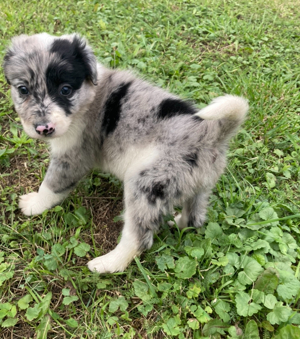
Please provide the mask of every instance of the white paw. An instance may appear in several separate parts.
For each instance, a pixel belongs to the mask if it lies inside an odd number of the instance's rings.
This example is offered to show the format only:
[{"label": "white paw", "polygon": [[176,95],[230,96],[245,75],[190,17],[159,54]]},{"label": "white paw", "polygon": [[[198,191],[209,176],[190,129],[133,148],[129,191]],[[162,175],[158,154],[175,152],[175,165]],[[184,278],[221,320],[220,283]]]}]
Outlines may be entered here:
[{"label": "white paw", "polygon": [[187,224],[184,222],[181,214],[179,214],[173,218],[175,222],[171,221],[168,221],[168,225],[170,226],[174,226],[176,222],[176,224],[177,225],[179,229],[183,229],[187,227]]},{"label": "white paw", "polygon": [[171,220],[167,222],[169,226],[174,226],[176,222],[177,226],[178,226],[178,223],[181,217],[181,214],[177,214],[179,215],[174,216],[174,221],[171,221]]},{"label": "white paw", "polygon": [[120,253],[116,253],[119,251],[113,250],[107,254],[96,258],[88,262],[88,267],[91,271],[95,271],[99,273],[106,273],[121,272],[125,270],[129,263],[133,258],[129,259],[125,259],[120,257]]},{"label": "white paw", "polygon": [[175,222],[171,220],[170,220],[166,223],[171,227],[173,227],[175,224]]},{"label": "white paw", "polygon": [[29,216],[34,215],[40,214],[45,211],[48,207],[42,200],[39,193],[35,192],[34,192],[27,194],[20,197],[19,202],[19,207],[25,215]]}]

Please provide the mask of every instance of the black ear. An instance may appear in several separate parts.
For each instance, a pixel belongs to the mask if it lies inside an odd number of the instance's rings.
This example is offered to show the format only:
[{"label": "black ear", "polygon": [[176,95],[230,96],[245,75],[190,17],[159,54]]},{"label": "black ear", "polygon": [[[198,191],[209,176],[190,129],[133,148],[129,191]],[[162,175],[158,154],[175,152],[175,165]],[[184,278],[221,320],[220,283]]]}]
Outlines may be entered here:
[{"label": "black ear", "polygon": [[95,85],[97,85],[97,61],[95,56],[90,46],[88,46],[84,38],[81,37],[77,34],[69,36],[64,36],[54,41],[50,52],[57,53],[64,59],[71,61],[79,66],[80,65],[84,67],[85,78],[91,81]]},{"label": "black ear", "polygon": [[74,37],[73,42],[75,50],[78,56],[80,56],[85,64],[88,70],[88,77],[96,87],[97,83],[97,61],[91,47],[88,45],[86,40],[77,34],[75,34]]}]

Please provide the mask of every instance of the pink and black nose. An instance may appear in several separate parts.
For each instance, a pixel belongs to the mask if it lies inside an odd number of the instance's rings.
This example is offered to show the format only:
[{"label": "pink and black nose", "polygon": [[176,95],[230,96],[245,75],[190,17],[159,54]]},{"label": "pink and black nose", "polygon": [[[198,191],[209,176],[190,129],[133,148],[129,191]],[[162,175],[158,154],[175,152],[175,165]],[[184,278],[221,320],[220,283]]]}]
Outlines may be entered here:
[{"label": "pink and black nose", "polygon": [[50,135],[55,131],[55,127],[53,123],[49,123],[45,125],[36,125],[35,128],[36,132],[41,135],[46,135],[44,136]]}]

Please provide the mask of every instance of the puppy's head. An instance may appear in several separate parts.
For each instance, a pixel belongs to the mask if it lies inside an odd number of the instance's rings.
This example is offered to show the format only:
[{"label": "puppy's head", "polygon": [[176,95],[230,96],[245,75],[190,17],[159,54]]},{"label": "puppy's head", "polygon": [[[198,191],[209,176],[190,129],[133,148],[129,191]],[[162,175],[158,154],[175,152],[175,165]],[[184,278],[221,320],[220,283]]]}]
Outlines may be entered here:
[{"label": "puppy's head", "polygon": [[26,133],[33,138],[53,138],[62,136],[68,131],[74,119],[84,111],[94,98],[94,87],[97,83],[97,64],[96,59],[91,49],[81,37],[76,34],[56,37],[43,33],[30,36],[22,35],[12,39],[12,43],[4,58],[4,71],[6,79],[11,86],[12,99]]}]

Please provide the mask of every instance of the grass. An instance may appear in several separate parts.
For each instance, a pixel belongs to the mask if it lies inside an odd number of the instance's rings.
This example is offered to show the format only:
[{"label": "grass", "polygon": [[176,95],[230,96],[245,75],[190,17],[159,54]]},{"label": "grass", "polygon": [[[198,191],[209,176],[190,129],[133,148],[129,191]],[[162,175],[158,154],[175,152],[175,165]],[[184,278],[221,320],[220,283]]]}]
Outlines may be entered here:
[{"label": "grass", "polygon": [[129,266],[126,272],[101,276],[89,272],[85,265],[92,257],[105,253],[115,246],[122,224],[117,217],[122,211],[122,185],[112,177],[95,172],[86,178],[65,202],[40,216],[29,218],[23,216],[17,208],[18,195],[38,189],[50,160],[45,145],[26,137],[13,109],[4,75],[0,72],[0,212],[0,338],[210,338],[217,339],[300,338],[300,187],[300,93],[300,31],[299,26],[300,2],[287,0],[225,1],[174,0],[92,1],[30,1],[3,0],[0,5],[0,56],[1,60],[11,37],[22,33],[31,34],[44,31],[57,35],[77,31],[89,39],[99,60],[109,67],[130,68],[147,79],[202,106],[216,96],[226,93],[242,95],[249,99],[251,109],[244,127],[231,144],[226,172],[220,179],[211,197],[207,223],[201,230],[169,228],[165,222],[152,248]]}]

